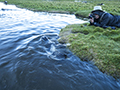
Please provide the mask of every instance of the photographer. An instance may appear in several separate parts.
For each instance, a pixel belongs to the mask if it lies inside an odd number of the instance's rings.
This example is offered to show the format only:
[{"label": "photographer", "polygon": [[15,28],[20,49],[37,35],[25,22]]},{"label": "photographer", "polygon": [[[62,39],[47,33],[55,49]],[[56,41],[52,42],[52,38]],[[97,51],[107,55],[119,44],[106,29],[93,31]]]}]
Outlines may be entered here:
[{"label": "photographer", "polygon": [[94,9],[89,16],[91,26],[92,25],[93,25],[105,28],[110,27],[113,29],[115,29],[115,27],[119,27],[120,29],[120,16],[117,16],[116,14],[116,16],[109,13],[103,11],[101,7],[102,6],[95,6]]}]

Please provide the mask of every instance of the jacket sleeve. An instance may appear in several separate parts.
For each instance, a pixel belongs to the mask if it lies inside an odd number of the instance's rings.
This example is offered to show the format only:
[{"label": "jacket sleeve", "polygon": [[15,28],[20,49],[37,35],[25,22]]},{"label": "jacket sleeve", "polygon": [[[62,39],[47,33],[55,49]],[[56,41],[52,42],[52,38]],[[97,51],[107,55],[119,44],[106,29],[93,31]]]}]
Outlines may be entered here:
[{"label": "jacket sleeve", "polygon": [[103,26],[97,22],[94,22],[94,26],[97,26],[105,28],[110,27],[105,25]]}]

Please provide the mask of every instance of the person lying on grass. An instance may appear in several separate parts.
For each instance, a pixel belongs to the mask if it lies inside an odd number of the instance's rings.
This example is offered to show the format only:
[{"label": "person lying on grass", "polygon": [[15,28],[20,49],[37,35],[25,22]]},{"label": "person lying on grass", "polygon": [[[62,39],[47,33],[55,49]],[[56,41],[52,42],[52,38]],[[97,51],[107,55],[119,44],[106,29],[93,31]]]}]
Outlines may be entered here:
[{"label": "person lying on grass", "polygon": [[89,13],[90,24],[93,25],[105,28],[110,27],[113,29],[116,29],[114,28],[119,27],[120,29],[120,16],[116,15],[113,15],[109,13],[103,11],[101,7],[102,6],[95,6],[93,11],[92,11],[90,15]]}]

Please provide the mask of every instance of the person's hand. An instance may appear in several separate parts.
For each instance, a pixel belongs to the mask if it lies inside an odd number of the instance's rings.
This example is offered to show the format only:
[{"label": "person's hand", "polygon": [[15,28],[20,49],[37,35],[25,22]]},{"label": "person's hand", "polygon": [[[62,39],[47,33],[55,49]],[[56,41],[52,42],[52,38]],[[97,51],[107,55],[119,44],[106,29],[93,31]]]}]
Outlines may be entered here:
[{"label": "person's hand", "polygon": [[94,18],[91,18],[90,21],[92,23],[94,23]]}]

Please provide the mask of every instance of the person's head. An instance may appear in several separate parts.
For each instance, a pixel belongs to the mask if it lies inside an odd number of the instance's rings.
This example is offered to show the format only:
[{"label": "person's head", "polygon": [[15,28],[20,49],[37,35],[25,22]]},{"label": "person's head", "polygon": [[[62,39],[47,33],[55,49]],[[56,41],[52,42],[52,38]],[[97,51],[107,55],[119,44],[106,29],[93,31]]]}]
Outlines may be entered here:
[{"label": "person's head", "polygon": [[104,12],[101,7],[102,6],[95,6],[92,12],[91,12],[94,16],[95,19],[99,19],[103,12]]}]

